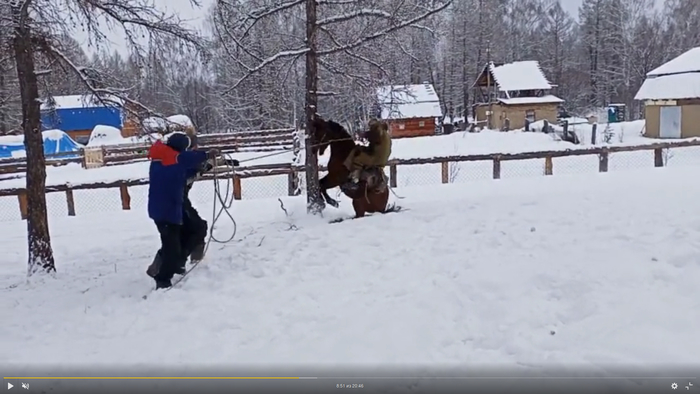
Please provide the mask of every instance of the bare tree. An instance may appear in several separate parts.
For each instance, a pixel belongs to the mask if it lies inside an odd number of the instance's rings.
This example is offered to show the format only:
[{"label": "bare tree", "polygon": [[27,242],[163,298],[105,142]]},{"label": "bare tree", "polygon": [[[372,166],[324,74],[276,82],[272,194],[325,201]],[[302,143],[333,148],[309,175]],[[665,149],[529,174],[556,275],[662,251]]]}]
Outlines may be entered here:
[{"label": "bare tree", "polygon": [[105,36],[99,22],[101,16],[109,23],[123,28],[127,36],[127,41],[136,58],[143,61],[148,49],[139,39],[140,35],[150,37],[150,47],[154,47],[166,37],[177,37],[184,44],[201,50],[201,43],[198,36],[184,27],[178,17],[159,11],[147,0],[117,0],[106,2],[99,0],[11,0],[0,4],[0,30],[11,32],[6,38],[11,43],[18,77],[22,109],[22,126],[27,159],[26,187],[28,211],[27,219],[28,255],[28,275],[40,272],[52,272],[56,270],[49,231],[45,193],[46,172],[40,114],[40,103],[37,56],[60,65],[66,70],[70,70],[89,91],[105,103],[128,102],[127,108],[148,109],[128,96],[126,89],[111,88],[100,82],[103,76],[96,70],[77,63],[66,53],[60,41],[61,33],[66,34],[73,28],[80,26],[89,32],[92,42],[98,44],[104,41]]},{"label": "bare tree", "polygon": [[[321,67],[330,74],[351,76],[353,72],[347,65],[357,66],[358,60],[366,66],[365,70],[376,70],[347,79],[358,81],[371,78],[372,74],[388,74],[377,60],[362,53],[362,49],[396,38],[396,34],[406,28],[422,29],[420,22],[450,6],[451,0],[438,1],[410,0],[399,1],[383,0],[362,1],[352,0],[282,0],[278,1],[235,1],[218,3],[219,13],[226,13],[227,18],[218,18],[219,37],[226,37],[231,45],[229,60],[238,66],[238,76],[223,93],[228,94],[268,69],[294,69],[303,55],[305,60],[304,73],[304,105],[306,136],[306,177],[307,209],[309,213],[318,214],[324,209],[324,202],[319,192],[317,156],[312,151],[314,143],[311,127],[319,111],[319,97],[333,96],[336,92],[319,89]],[[305,23],[304,35],[288,38],[285,47],[256,39],[257,28],[275,20],[285,19],[285,15],[295,15]],[[352,60],[345,64],[340,59]],[[272,28],[265,31],[268,36]]]}]

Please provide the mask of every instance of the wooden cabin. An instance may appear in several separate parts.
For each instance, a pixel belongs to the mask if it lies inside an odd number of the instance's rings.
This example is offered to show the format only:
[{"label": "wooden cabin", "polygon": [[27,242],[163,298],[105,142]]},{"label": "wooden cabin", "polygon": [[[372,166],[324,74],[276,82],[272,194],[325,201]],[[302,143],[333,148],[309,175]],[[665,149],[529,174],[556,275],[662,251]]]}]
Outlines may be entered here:
[{"label": "wooden cabin", "polygon": [[635,100],[644,100],[645,129],[644,136],[652,138],[660,138],[675,139],[695,137],[700,137],[700,47],[696,47],[671,60],[648,73],[646,79],[635,96]]},{"label": "wooden cabin", "polygon": [[424,83],[425,84],[381,86],[377,92],[379,118],[386,121],[389,125],[392,138],[427,136],[435,135],[443,115],[439,99],[432,84]]},{"label": "wooden cabin", "polygon": [[475,108],[475,122],[491,130],[507,130],[522,129],[528,124],[543,120],[553,123],[557,122],[559,108],[564,101],[550,93],[554,86],[546,78],[537,61],[520,61],[501,65],[491,62],[486,65],[476,80],[473,86],[476,101]]}]

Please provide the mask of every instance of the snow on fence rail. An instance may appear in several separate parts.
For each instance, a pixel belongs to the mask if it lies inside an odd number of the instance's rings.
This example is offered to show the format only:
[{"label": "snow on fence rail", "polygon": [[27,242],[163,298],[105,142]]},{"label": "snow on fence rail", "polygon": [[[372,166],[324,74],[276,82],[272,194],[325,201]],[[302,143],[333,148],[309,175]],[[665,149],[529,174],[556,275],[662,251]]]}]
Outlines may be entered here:
[{"label": "snow on fence rail", "polygon": [[[295,149],[295,141],[294,137],[295,129],[288,128],[230,133],[204,134],[198,136],[198,144],[203,148],[216,148],[224,152],[260,152],[290,150]],[[60,166],[72,163],[80,163],[84,169],[90,167],[91,156],[96,156],[100,166],[106,166],[126,164],[134,162],[146,160],[150,142],[105,146],[94,148],[84,148],[76,152],[65,152],[46,156],[46,166]],[[9,174],[18,174],[26,171],[26,158],[0,159],[0,175]]]},{"label": "snow on fence rail", "polygon": [[[482,173],[488,172],[488,176],[481,178],[500,179],[510,171],[507,163],[520,163],[520,169],[529,167],[530,173],[541,175],[553,175],[558,167],[562,173],[574,173],[583,168],[588,171],[608,172],[611,167],[611,157],[618,153],[625,153],[621,157],[632,158],[644,163],[642,167],[665,167],[677,153],[690,153],[691,155],[679,155],[687,165],[700,165],[700,144],[699,140],[678,142],[671,142],[634,146],[614,146],[579,149],[500,154],[501,153],[393,160],[389,161],[389,179],[391,187],[398,187],[400,179],[405,178],[402,186],[413,185],[411,170],[423,165],[439,166],[439,177],[436,170],[431,184],[459,182],[459,168],[454,165],[469,164],[486,164],[487,168],[481,167]],[[46,187],[47,199],[51,210],[58,210],[57,205],[69,216],[75,216],[77,212],[75,195],[81,193],[103,191],[109,193],[100,198],[117,200],[123,211],[132,209],[132,200],[137,199],[140,205],[145,205],[147,177],[106,183],[50,185]],[[235,168],[235,171],[220,172],[218,177],[227,177],[233,180],[233,195],[236,200],[242,200],[246,189],[244,180],[259,180],[275,178],[276,182],[268,183],[268,188],[277,190],[270,197],[284,195],[292,196],[301,194],[303,187],[304,166],[288,164],[271,164]],[[14,199],[13,219],[26,219],[27,209],[26,189],[17,188],[13,189],[0,189],[0,202],[9,203],[8,199]],[[191,197],[195,204],[211,202],[212,176],[205,176],[195,184]],[[108,209],[101,200],[97,211],[102,212]],[[584,163],[574,160],[578,158],[591,159]],[[12,208],[6,207],[1,212],[9,212]],[[66,197],[57,199],[60,191]],[[198,198],[206,193],[208,198]],[[646,156],[632,156],[639,153]],[[117,209],[116,203],[111,209]],[[118,195],[114,189],[119,189]]]}]

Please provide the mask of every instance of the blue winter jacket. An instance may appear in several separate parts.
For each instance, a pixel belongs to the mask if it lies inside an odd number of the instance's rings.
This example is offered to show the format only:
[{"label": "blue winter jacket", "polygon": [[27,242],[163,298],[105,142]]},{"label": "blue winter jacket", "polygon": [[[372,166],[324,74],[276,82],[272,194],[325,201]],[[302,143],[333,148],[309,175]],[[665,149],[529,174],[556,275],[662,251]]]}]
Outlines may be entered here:
[{"label": "blue winter jacket", "polygon": [[149,176],[148,211],[150,218],[155,221],[182,225],[183,215],[184,193],[189,175],[200,167],[207,158],[206,152],[195,150],[179,152],[158,140],[151,148],[149,152],[150,165]]}]

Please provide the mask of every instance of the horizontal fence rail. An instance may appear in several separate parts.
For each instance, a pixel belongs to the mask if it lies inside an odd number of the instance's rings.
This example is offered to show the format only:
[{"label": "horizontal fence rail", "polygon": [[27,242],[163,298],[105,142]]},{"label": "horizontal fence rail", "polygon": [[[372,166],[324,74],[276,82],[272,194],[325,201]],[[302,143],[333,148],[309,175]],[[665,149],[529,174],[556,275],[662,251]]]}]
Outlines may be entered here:
[{"label": "horizontal fence rail", "polygon": [[[291,150],[298,149],[299,140],[295,138],[296,129],[292,128],[280,129],[197,135],[198,144],[205,149],[215,148],[225,152],[261,152]],[[75,152],[64,152],[46,155],[46,165],[56,167],[74,163],[80,164],[85,168],[89,168],[88,157],[88,152],[98,152],[100,166],[106,166],[126,164],[146,160],[151,142],[101,146],[93,148],[87,147]],[[0,159],[0,175],[7,175],[20,174],[26,172],[26,158]]]},{"label": "horizontal fence rail", "polygon": [[[555,175],[555,159],[583,157],[595,158],[597,169],[588,163],[585,168],[598,172],[608,172],[612,154],[636,152],[647,154],[646,158],[638,156],[638,160],[645,162],[644,167],[664,167],[675,154],[670,149],[691,148],[700,148],[700,141],[692,141],[672,142],[630,146],[612,146],[575,149],[516,153],[499,153],[391,160],[388,164],[390,187],[396,187],[403,171],[423,165],[439,165],[439,174],[432,183],[455,183],[459,169],[453,165],[463,163],[490,163],[489,179],[502,179],[504,163],[522,163],[536,161],[540,164],[533,166],[540,175]],[[216,169],[218,178],[232,180],[234,199],[243,200],[244,188],[243,180],[273,178],[277,181],[272,188],[277,189],[275,196],[287,195],[292,196],[301,194],[304,188],[303,181],[305,166],[286,163],[238,167],[233,170],[221,167]],[[76,216],[76,203],[75,194],[87,191],[112,190],[110,199],[117,196],[122,210],[132,210],[132,190],[149,184],[147,177],[109,182],[50,185],[46,187],[47,198],[60,192],[66,194],[63,205],[68,216]],[[27,205],[26,190],[22,188],[0,189],[0,198],[16,198],[15,203],[19,205],[20,218],[25,220],[27,213]],[[694,149],[691,164],[700,166],[700,149]],[[214,179],[212,174],[206,174],[196,181],[195,186]],[[138,196],[141,200],[145,199],[145,192],[141,190]],[[327,168],[321,167],[320,171],[325,172]]]}]

